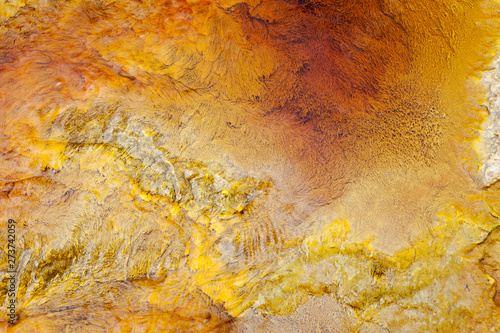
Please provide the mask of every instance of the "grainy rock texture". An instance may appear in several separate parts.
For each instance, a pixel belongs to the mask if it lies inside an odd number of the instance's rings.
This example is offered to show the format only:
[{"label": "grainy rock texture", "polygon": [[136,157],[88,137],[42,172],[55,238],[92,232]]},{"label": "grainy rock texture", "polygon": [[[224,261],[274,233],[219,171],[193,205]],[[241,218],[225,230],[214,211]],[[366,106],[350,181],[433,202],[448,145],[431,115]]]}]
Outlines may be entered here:
[{"label": "grainy rock texture", "polygon": [[489,114],[483,126],[484,130],[483,137],[484,148],[482,150],[485,161],[483,167],[484,184],[488,187],[500,179],[500,143],[499,139],[500,131],[500,61],[498,57],[493,63],[493,69],[486,73],[483,78],[483,83],[488,91],[486,95],[487,100],[484,103],[488,110]]},{"label": "grainy rock texture", "polygon": [[[498,15],[500,5],[492,1],[420,0],[289,0],[204,0],[30,1],[2,2],[0,8],[0,240],[6,250],[0,253],[1,330],[11,332],[494,332],[500,331],[499,262],[500,167],[497,149],[497,71],[490,71],[499,38]],[[14,289],[15,316],[13,325],[8,318],[9,290]],[[15,239],[9,236],[9,218],[16,223]],[[489,97],[490,115],[481,107]]]}]

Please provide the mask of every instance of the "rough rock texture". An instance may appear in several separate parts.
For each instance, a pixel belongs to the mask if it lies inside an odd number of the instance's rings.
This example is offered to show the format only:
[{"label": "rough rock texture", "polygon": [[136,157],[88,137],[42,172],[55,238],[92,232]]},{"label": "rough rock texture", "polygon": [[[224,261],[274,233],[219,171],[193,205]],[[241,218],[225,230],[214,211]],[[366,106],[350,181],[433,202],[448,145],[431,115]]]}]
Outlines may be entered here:
[{"label": "rough rock texture", "polygon": [[[208,1],[91,0],[2,2],[0,13],[0,239],[5,249],[0,254],[0,302],[8,315],[10,280],[15,280],[15,325],[3,315],[0,329],[10,332],[434,332],[499,332],[500,188],[496,182],[496,73],[490,70],[499,39],[498,4],[491,1],[420,0]],[[8,243],[9,218],[17,222],[15,241]],[[15,266],[10,267],[8,245],[15,246]],[[490,115],[480,106],[490,99]],[[486,76],[491,93],[478,80]]]},{"label": "rough rock texture", "polygon": [[484,146],[481,150],[485,159],[483,170],[484,183],[488,187],[500,179],[500,148],[499,150],[500,141],[499,137],[500,133],[500,61],[497,57],[493,63],[493,69],[485,74],[482,81],[488,91],[486,95],[487,99],[485,105],[488,108],[489,114],[483,126],[484,130],[483,137]]}]

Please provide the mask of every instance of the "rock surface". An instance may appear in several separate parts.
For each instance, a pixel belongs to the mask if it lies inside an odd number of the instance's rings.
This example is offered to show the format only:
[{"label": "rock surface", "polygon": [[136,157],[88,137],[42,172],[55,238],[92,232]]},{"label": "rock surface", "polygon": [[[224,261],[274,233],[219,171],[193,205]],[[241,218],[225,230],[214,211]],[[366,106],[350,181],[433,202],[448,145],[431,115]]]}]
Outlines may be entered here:
[{"label": "rock surface", "polygon": [[[420,0],[314,1],[135,1],[31,1],[3,3],[0,12],[0,239],[6,250],[0,253],[1,329],[8,332],[410,332],[495,332],[500,330],[500,232],[500,207],[498,131],[498,68],[491,70],[499,38],[498,4],[491,1]],[[8,317],[11,285],[16,295],[14,325]],[[8,245],[15,246],[14,267],[10,267]],[[8,243],[10,230],[15,220],[15,241]],[[480,106],[487,103],[489,114]]]}]

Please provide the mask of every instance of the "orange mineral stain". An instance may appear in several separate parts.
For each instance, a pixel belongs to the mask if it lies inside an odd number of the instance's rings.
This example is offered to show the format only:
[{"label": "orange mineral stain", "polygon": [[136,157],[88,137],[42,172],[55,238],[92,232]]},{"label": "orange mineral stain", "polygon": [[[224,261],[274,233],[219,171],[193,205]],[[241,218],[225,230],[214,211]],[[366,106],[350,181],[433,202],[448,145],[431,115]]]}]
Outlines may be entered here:
[{"label": "orange mineral stain", "polygon": [[[487,88],[478,81],[492,66],[499,41],[498,2],[470,0],[262,1],[36,1],[7,2],[0,5],[0,212],[0,240],[7,245],[7,219],[16,220],[16,324],[4,312],[0,325],[6,332],[244,332],[307,332],[458,331],[485,332],[498,330],[499,313],[498,184],[486,184],[482,176],[481,132],[489,113],[483,107]],[[7,251],[0,253],[0,295],[8,301],[9,280]]]}]

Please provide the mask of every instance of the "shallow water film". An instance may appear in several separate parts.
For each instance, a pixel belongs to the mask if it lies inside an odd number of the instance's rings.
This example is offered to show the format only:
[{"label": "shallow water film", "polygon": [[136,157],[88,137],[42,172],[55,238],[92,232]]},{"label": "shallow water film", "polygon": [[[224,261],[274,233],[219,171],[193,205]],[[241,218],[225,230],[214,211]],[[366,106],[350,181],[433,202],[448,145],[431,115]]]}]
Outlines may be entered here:
[{"label": "shallow water film", "polygon": [[500,332],[500,93],[500,2],[472,0],[115,0],[1,0],[0,5],[0,237],[0,332]]}]

